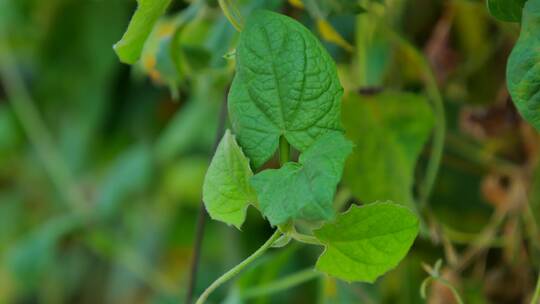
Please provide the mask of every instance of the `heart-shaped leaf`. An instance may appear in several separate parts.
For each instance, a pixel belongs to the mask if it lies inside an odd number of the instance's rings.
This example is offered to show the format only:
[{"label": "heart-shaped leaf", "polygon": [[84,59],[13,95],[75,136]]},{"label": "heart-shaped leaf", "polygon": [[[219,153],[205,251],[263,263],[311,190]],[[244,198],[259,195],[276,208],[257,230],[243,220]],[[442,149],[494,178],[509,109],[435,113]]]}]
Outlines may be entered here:
[{"label": "heart-shaped leaf", "polygon": [[203,200],[207,210],[211,218],[217,220],[230,224],[240,228],[245,219],[247,209],[250,203],[256,203],[256,195],[249,181],[253,174],[249,165],[249,161],[243,154],[241,149],[236,142],[234,137],[228,129],[219,144],[205,177],[203,188]]},{"label": "heart-shaped leaf", "polygon": [[299,163],[289,162],[279,169],[269,169],[255,175],[252,179],[252,184],[258,195],[260,209],[264,216],[274,225],[284,224],[291,219],[320,220],[331,219],[334,215],[332,203],[336,188],[341,177],[345,160],[352,150],[352,144],[339,132],[333,132],[324,135],[300,156]]},{"label": "heart-shaped leaf", "polygon": [[412,212],[403,206],[386,202],[388,203],[375,203],[360,207],[354,205],[345,213],[339,216],[334,223],[328,223],[320,229],[315,231],[315,236],[327,247],[316,263],[317,269],[349,282],[353,281],[374,282],[378,277],[396,266],[404,258],[418,234],[419,226],[418,220]]},{"label": "heart-shaped leaf", "polygon": [[522,116],[540,132],[540,0],[529,0],[525,5],[523,13],[522,27],[520,36],[508,60],[507,73],[507,83],[509,91],[516,106]]},{"label": "heart-shaped leaf", "polygon": [[487,0],[487,6],[489,11],[491,15],[498,19],[502,21],[513,22],[517,22],[521,21],[522,12],[524,4],[528,0]]},{"label": "heart-shaped leaf", "polygon": [[313,34],[298,22],[288,17],[267,11],[259,11],[251,14],[242,33],[237,50],[237,73],[233,82],[229,96],[229,111],[234,131],[244,151],[255,167],[259,167],[273,155],[277,148],[280,136],[284,136],[290,144],[303,152],[321,136],[330,131],[342,130],[339,119],[342,90],[333,60]]}]

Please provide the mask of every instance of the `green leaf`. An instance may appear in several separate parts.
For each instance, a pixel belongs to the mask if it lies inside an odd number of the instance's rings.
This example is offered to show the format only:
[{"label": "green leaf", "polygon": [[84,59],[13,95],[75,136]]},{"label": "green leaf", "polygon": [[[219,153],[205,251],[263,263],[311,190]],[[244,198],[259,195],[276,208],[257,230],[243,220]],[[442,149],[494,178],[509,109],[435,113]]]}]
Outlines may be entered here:
[{"label": "green leaf", "polygon": [[174,18],[169,18],[161,17],[155,24],[150,34],[147,38],[140,56],[140,62],[142,67],[149,76],[156,82],[162,84],[166,84],[172,87],[176,86],[182,78],[179,59],[180,57],[180,50],[175,42],[175,34],[177,30],[177,26]]},{"label": "green leaf", "polygon": [[412,190],[414,179],[414,170],[419,156],[425,143],[429,137],[434,121],[432,113],[427,101],[423,97],[412,94],[393,92],[385,92],[372,96],[352,96],[344,102],[343,120],[348,136],[356,146],[346,164],[343,181],[351,190],[354,195],[363,201],[391,200],[408,204],[413,204]]},{"label": "green leaf", "polygon": [[526,4],[524,9],[521,33],[519,38],[508,60],[507,73],[507,83],[509,91],[518,110],[523,117],[538,130],[540,131],[540,32],[540,0],[529,0]]},{"label": "green leaf", "polygon": [[283,224],[291,219],[320,220],[325,220],[333,218],[334,212],[332,205],[336,187],[341,178],[345,160],[352,150],[352,144],[339,132],[327,133],[310,147],[300,156],[299,163],[289,162],[279,169],[269,169],[255,175],[251,180],[258,196],[260,210],[273,226]]},{"label": "green leaf", "polygon": [[361,207],[353,206],[346,212],[339,216],[334,223],[328,223],[320,229],[315,231],[315,236],[325,245],[326,249],[317,261],[316,268],[331,275],[346,281],[374,282],[379,276],[392,269],[404,258],[412,245],[418,233],[419,227],[418,219],[411,211],[404,207],[388,202],[365,205]]},{"label": "green leaf", "polygon": [[502,21],[513,22],[519,22],[521,19],[523,7],[527,0],[487,0],[487,6],[489,11],[491,15],[498,19]]},{"label": "green leaf", "polygon": [[233,82],[229,96],[229,111],[234,130],[244,151],[257,168],[268,160],[277,149],[279,138],[283,135],[291,145],[303,152],[321,136],[330,131],[341,130],[339,117],[341,98],[343,90],[339,82],[335,65],[331,57],[310,31],[291,18],[267,11],[257,11],[248,18],[237,49],[237,73]]},{"label": "green leaf", "polygon": [[218,147],[206,174],[203,187],[203,200],[209,214],[212,219],[221,221],[236,226],[239,230],[245,219],[246,211],[250,203],[256,203],[256,195],[253,189],[250,185],[249,180],[253,175],[249,165],[249,161],[244,155],[241,149],[236,142],[234,136],[227,130]]},{"label": "green leaf", "polygon": [[159,17],[164,13],[171,0],[138,0],[138,7],[130,22],[127,30],[124,34],[121,40],[114,45],[114,49],[122,62],[129,64],[134,64],[139,59],[145,43]]}]

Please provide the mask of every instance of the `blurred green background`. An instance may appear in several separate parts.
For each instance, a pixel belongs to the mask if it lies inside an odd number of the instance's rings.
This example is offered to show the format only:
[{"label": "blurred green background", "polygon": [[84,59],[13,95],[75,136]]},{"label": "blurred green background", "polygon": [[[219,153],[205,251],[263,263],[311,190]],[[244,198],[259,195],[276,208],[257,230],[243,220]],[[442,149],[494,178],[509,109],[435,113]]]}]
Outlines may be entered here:
[{"label": "blurred green background", "polygon": [[[120,39],[137,4],[133,0],[0,0],[0,303],[182,303],[185,296],[204,175],[212,155],[222,108],[234,70],[234,61],[226,55],[234,49],[238,34],[224,17],[216,1],[174,1],[147,41],[140,61],[132,67],[120,64],[111,46]],[[458,289],[467,303],[527,303],[532,294],[540,261],[536,220],[540,213],[539,137],[516,113],[505,87],[505,62],[519,31],[517,25],[498,22],[489,16],[483,1],[464,0],[306,1],[265,0],[237,1],[244,16],[257,7],[271,9],[298,19],[318,36],[336,60],[346,95],[378,95],[383,89],[431,96],[419,55],[430,63],[446,109],[447,130],[442,164],[427,213],[428,232],[418,239],[405,261],[375,284],[347,284],[322,276],[312,276],[275,294],[267,287],[312,266],[322,249],[298,244],[270,252],[226,288],[222,288],[210,299],[217,303],[455,303],[448,289],[439,283],[430,284],[427,301],[420,298],[420,285],[427,274],[421,266],[443,259],[442,275]],[[242,232],[218,222],[207,221],[196,291],[196,295],[223,273],[261,245],[273,229],[252,209]],[[428,143],[414,174],[421,177],[432,148]],[[347,204],[361,202],[363,197],[346,197]],[[324,20],[333,30],[320,26]]]}]

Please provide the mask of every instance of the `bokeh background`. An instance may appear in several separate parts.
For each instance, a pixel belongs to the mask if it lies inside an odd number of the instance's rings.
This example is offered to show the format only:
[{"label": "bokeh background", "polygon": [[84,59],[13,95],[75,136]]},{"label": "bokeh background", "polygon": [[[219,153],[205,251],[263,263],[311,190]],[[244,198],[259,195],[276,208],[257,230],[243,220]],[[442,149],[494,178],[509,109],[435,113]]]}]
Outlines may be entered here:
[{"label": "bokeh background", "polygon": [[[0,303],[184,303],[203,179],[219,128],[220,114],[235,67],[230,55],[238,36],[214,1],[174,1],[152,33],[139,62],[133,66],[120,64],[111,46],[120,39],[137,4],[130,0],[0,0]],[[299,1],[271,0],[237,1],[244,17],[255,8],[267,8],[297,18],[320,38],[335,59],[347,94],[374,95],[389,89],[415,93],[431,97],[424,67],[417,57],[426,58],[444,102],[447,127],[443,159],[426,215],[427,231],[416,242],[407,259],[375,284],[349,284],[304,271],[312,266],[322,249],[298,244],[270,252],[226,288],[221,288],[211,299],[215,303],[453,303],[450,290],[438,280],[428,286],[426,301],[420,295],[421,282],[430,275],[424,270],[441,258],[440,274],[457,289],[467,303],[528,303],[533,292],[540,263],[537,220],[540,215],[540,170],[537,166],[539,134],[521,120],[510,100],[505,85],[505,63],[519,32],[518,25],[498,22],[488,15],[484,1],[464,0],[388,0],[384,1],[320,0],[303,8]],[[252,208],[241,232],[218,222],[207,221],[196,289],[197,295],[216,278],[260,246],[273,230]],[[273,292],[269,287],[299,273],[304,280]],[[428,143],[417,165],[420,177],[432,151]],[[362,202],[362,197],[345,196],[346,204]]]}]

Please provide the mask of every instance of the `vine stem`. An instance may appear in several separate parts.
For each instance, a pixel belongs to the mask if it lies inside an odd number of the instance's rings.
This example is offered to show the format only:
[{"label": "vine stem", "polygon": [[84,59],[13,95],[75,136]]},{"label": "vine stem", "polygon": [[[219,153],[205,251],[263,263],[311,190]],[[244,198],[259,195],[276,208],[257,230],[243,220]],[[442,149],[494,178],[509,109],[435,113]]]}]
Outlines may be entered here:
[{"label": "vine stem", "polygon": [[433,189],[443,156],[446,130],[446,120],[443,100],[434,75],[429,63],[424,56],[418,54],[423,62],[424,66],[424,74],[427,92],[430,97],[435,117],[435,122],[431,154],[428,163],[424,180],[419,192],[419,196],[420,208],[425,208],[428,204],[429,199]]},{"label": "vine stem", "polygon": [[313,236],[300,233],[299,233],[294,230],[290,232],[290,236],[294,239],[300,242],[307,244],[315,245],[319,246],[323,246],[323,245],[317,238]]},{"label": "vine stem", "polygon": [[427,205],[435,183],[443,156],[446,133],[446,119],[443,99],[430,63],[422,52],[415,47],[410,42],[393,31],[389,30],[391,37],[418,60],[421,67],[427,94],[429,97],[435,118],[435,124],[432,139],[432,149],[428,162],[424,179],[419,189],[419,195],[420,209],[424,209]]},{"label": "vine stem", "polygon": [[289,144],[284,136],[282,136],[280,137],[279,146],[279,158],[280,166],[282,166],[290,160],[290,144]]},{"label": "vine stem", "polygon": [[196,304],[203,304],[207,299],[211,293],[238,274],[251,263],[266,252],[282,234],[278,228],[267,241],[257,250],[247,258],[237,265],[228,271],[216,280],[204,291],[196,302]]},{"label": "vine stem", "polygon": [[[199,206],[199,212],[197,222],[193,252],[192,262],[190,270],[190,274],[188,284],[185,300],[185,304],[191,304],[193,300],[193,295],[197,279],[197,275],[202,248],[202,240],[203,242],[207,213],[202,199]],[[227,98],[228,92],[226,92],[225,97],[220,109],[218,127],[213,147],[214,154],[224,133],[227,117]]]},{"label": "vine stem", "polygon": [[420,203],[414,208],[421,220],[421,234],[426,235],[428,231],[426,220],[430,213],[429,208],[429,201],[440,167],[444,151],[446,132],[446,118],[443,99],[434,74],[430,64],[425,55],[407,40],[391,29],[386,29],[391,39],[394,41],[417,60],[421,68],[427,95],[428,95],[435,118],[435,123],[433,131],[431,152],[428,161],[424,178],[419,187],[418,202]]},{"label": "vine stem", "polygon": [[241,293],[240,297],[245,300],[259,297],[276,293],[290,289],[306,282],[314,279],[320,276],[322,274],[311,268],[310,269],[306,269],[290,275],[286,277],[282,278],[277,281],[272,282],[246,290],[246,291]]},{"label": "vine stem", "polygon": [[421,295],[423,299],[426,299],[426,289],[428,284],[432,282],[436,281],[448,288],[452,294],[455,300],[458,304],[464,304],[464,302],[456,288],[449,282],[446,280],[442,278],[438,277],[432,277],[430,276],[423,281],[421,287]]}]

